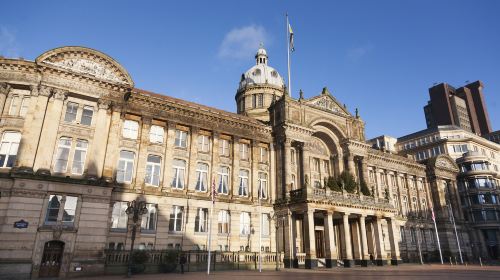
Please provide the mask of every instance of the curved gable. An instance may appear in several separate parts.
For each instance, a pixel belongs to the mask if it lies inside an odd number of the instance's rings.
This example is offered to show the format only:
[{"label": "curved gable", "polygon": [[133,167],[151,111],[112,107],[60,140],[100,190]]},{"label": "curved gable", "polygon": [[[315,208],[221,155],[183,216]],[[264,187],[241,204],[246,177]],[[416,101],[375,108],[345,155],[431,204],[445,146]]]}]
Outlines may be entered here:
[{"label": "curved gable", "polygon": [[438,168],[442,168],[456,172],[458,172],[459,168],[455,161],[449,156],[447,155],[441,154],[436,157],[431,159],[429,163],[432,167]]},{"label": "curved gable", "polygon": [[93,49],[82,47],[70,46],[68,47],[62,47],[53,49],[42,54],[35,60],[37,64],[58,68],[62,70],[87,75],[100,80],[126,85],[133,87],[134,84],[129,74],[119,63],[109,56],[103,53]]}]

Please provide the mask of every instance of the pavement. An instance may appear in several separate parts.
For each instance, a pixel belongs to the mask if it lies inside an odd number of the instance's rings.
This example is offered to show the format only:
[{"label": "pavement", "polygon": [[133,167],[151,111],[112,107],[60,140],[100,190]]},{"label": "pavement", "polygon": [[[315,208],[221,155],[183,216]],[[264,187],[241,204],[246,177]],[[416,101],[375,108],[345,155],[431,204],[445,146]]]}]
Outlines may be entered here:
[{"label": "pavement", "polygon": [[[438,265],[399,265],[401,266],[368,267],[363,268],[359,267],[349,268],[319,269],[310,270],[302,269],[283,269],[280,271],[263,271],[260,273],[257,271],[214,271],[209,275],[204,272],[188,272],[184,274],[177,273],[161,274],[149,274],[133,275],[131,279],[135,279],[154,280],[158,279],[179,280],[203,280],[210,279],[233,280],[253,280],[257,279],[274,280],[311,280],[336,279],[349,280],[353,279],[396,280],[402,279],[407,280],[415,279],[436,280],[440,280],[451,279],[455,280],[468,279],[493,279],[500,280],[500,266],[460,266]],[[124,275],[116,275],[114,276],[105,276],[85,278],[91,280],[105,280],[124,279]]]}]

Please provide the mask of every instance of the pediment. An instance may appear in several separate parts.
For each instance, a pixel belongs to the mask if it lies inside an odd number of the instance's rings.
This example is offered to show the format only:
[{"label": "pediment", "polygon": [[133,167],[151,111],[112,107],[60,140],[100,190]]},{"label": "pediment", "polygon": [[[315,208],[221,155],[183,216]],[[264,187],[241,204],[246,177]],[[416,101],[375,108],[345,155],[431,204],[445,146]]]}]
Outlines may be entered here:
[{"label": "pediment", "polygon": [[319,95],[306,100],[306,104],[323,110],[342,115],[350,116],[351,114],[332,96],[328,90],[328,89],[324,88],[321,94]]},{"label": "pediment", "polygon": [[120,64],[110,57],[103,53],[89,48],[79,47],[63,47],[51,50],[43,54],[36,59],[37,64],[42,64],[57,68],[62,70],[85,75],[101,80],[113,83],[128,85],[133,88],[134,84],[129,74]]},{"label": "pediment", "polygon": [[436,167],[442,168],[455,171],[458,171],[459,169],[457,165],[454,161],[453,159],[448,156],[444,155],[440,155],[435,158],[433,163],[432,164]]}]

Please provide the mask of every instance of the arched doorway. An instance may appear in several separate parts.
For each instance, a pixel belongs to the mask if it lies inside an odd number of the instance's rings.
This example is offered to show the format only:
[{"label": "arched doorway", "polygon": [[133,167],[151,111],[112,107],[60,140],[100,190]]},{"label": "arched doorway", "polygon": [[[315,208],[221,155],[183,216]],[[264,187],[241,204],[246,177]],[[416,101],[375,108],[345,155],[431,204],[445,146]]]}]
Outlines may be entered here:
[{"label": "arched doorway", "polygon": [[45,243],[43,254],[40,266],[39,275],[40,278],[45,277],[58,277],[59,275],[64,248],[64,242],[58,241],[50,241]]}]

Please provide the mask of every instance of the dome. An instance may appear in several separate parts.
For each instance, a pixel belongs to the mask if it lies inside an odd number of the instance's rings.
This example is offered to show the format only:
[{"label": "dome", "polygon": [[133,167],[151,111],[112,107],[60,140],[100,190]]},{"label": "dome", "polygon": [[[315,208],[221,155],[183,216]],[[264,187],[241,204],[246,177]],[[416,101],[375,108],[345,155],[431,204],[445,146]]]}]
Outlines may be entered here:
[{"label": "dome", "polygon": [[256,64],[248,70],[242,75],[241,80],[239,86],[240,89],[251,85],[263,84],[267,84],[282,88],[284,87],[284,80],[276,70],[272,67],[268,66],[268,58],[266,50],[261,46],[258,50],[255,56],[256,60]]}]

